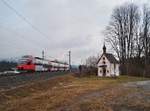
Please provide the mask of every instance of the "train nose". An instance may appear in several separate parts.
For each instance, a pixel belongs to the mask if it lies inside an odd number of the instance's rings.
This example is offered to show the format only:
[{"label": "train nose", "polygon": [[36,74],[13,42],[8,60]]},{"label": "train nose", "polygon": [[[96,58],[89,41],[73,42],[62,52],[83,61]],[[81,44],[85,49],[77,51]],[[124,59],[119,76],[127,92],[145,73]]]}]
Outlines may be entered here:
[{"label": "train nose", "polygon": [[19,71],[20,70],[21,70],[25,69],[21,66],[18,66]]}]

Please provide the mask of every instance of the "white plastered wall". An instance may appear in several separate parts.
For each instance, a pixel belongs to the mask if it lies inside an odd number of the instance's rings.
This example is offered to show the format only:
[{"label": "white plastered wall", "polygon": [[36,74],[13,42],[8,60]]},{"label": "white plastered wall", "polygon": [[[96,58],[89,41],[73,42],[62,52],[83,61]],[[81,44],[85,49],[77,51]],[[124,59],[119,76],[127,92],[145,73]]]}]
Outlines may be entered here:
[{"label": "white plastered wall", "polygon": [[[106,59],[105,55],[102,55],[101,60],[99,61],[97,66],[98,66],[98,76],[102,77],[103,75],[102,67],[99,67],[99,66],[104,65],[103,62],[103,57],[105,57],[105,65],[107,65],[106,72],[106,76],[108,77],[115,76],[119,76],[119,64],[116,64],[115,68],[114,65],[114,64],[109,62],[107,58]],[[101,69],[101,73],[100,71]]]},{"label": "white plastered wall", "polygon": [[[111,65],[107,58],[106,59],[105,55],[102,55],[101,59],[98,63],[98,77],[99,75],[100,77],[104,75],[103,74],[102,67],[99,67],[99,66],[104,65],[103,62],[103,57],[105,57],[105,65],[107,65],[106,72],[106,76],[110,76],[111,72],[111,70],[110,65]],[[101,69],[101,73],[100,71]],[[108,71],[110,72],[107,72]]]}]

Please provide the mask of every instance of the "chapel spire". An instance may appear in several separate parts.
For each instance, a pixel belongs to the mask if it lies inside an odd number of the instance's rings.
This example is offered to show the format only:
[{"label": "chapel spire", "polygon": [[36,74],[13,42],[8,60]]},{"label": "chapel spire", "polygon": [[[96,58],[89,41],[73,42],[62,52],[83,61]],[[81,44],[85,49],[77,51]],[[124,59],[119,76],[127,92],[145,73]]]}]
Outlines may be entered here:
[{"label": "chapel spire", "polygon": [[106,47],[104,42],[103,49],[103,53],[106,53]]}]

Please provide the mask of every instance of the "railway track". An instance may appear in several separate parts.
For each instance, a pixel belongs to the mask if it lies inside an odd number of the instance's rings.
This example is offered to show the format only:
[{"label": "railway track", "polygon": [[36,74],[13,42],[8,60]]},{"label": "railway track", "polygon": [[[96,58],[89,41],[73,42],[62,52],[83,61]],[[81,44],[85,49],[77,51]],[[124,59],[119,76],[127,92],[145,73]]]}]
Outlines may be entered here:
[{"label": "railway track", "polygon": [[20,87],[18,86],[23,85],[27,83],[36,81],[40,80],[44,80],[57,76],[63,75],[69,73],[67,72],[37,72],[33,73],[27,73],[13,74],[1,75],[0,78],[0,92],[6,90],[11,89],[15,87]]}]

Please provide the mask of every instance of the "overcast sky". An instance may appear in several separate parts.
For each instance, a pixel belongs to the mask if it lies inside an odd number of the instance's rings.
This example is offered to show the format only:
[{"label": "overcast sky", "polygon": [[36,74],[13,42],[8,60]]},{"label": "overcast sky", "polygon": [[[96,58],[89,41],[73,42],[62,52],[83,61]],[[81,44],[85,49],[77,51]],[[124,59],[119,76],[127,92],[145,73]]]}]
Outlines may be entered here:
[{"label": "overcast sky", "polygon": [[[12,10],[9,8],[0,0],[0,59],[13,57],[17,57],[28,54],[36,56],[40,56],[43,49],[47,58],[54,58],[62,60],[67,60],[68,56],[68,51],[71,50],[72,52],[72,64],[79,64],[85,60],[88,56],[95,55],[101,53],[101,49],[104,42],[104,37],[102,33],[108,23],[110,19],[111,14],[114,7],[131,0],[6,0],[5,1],[16,10],[19,14],[23,15],[26,19],[28,21],[42,33],[42,34],[35,30]],[[132,0],[138,4],[148,3],[149,0]]]}]

